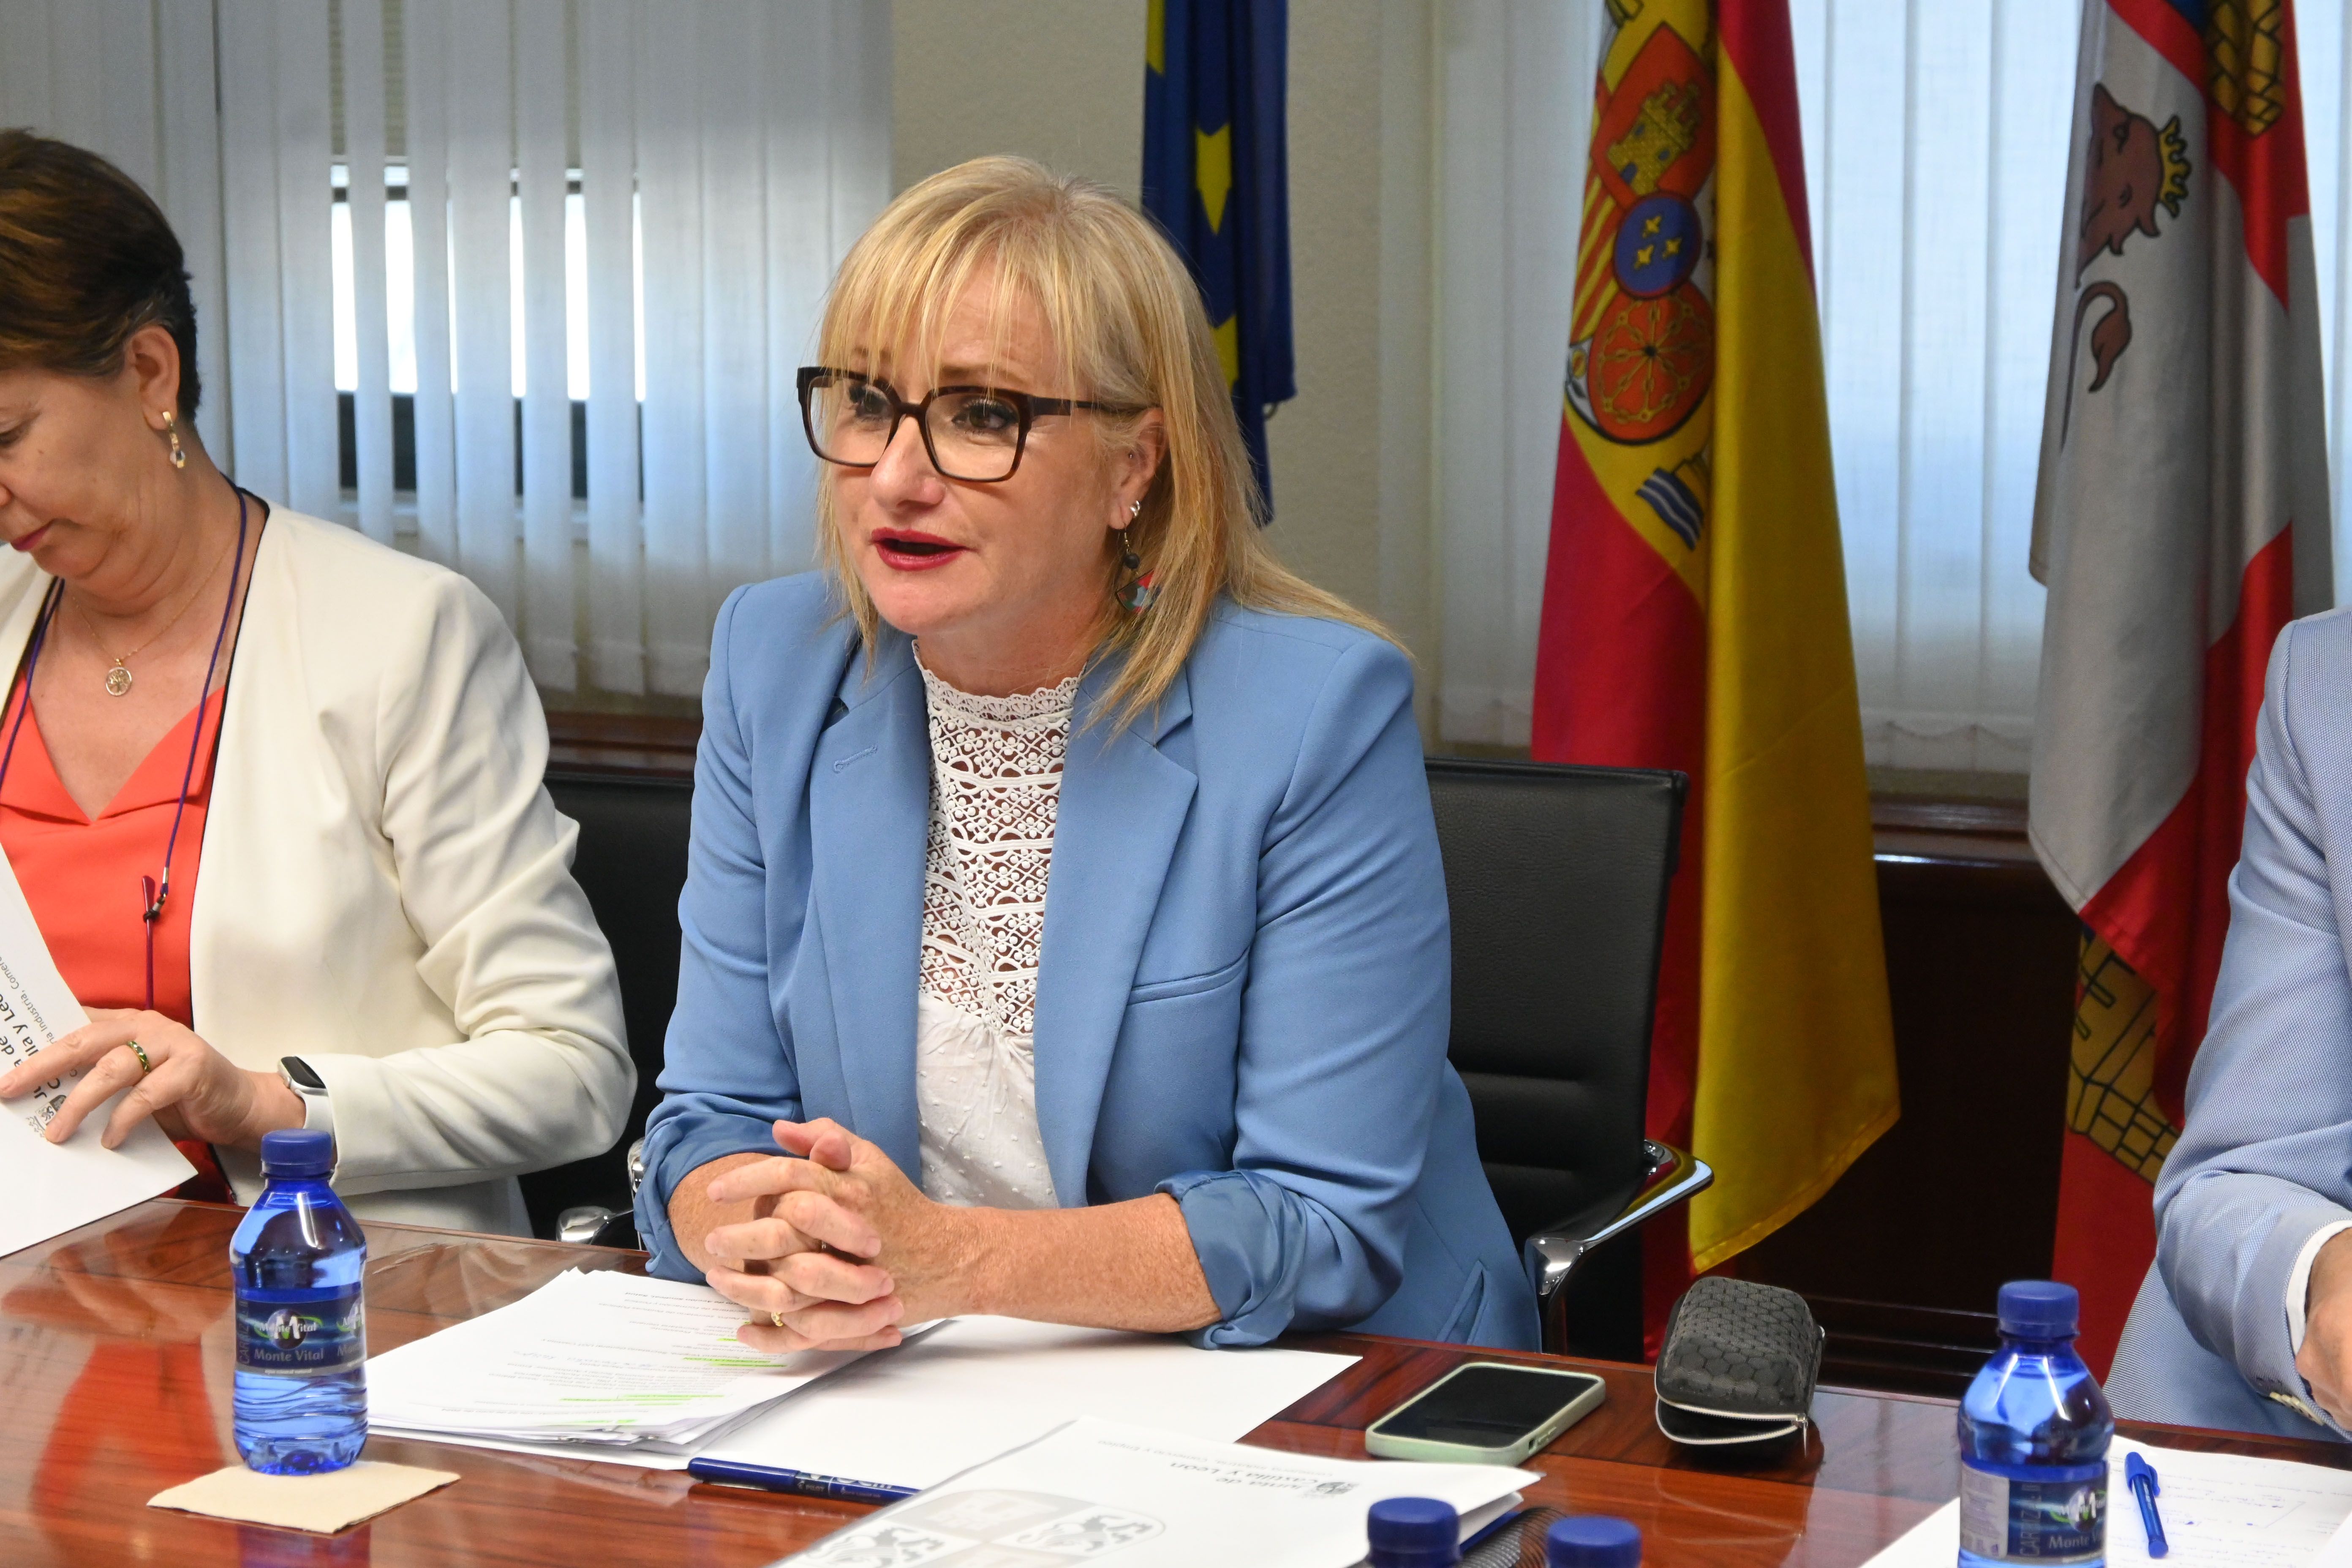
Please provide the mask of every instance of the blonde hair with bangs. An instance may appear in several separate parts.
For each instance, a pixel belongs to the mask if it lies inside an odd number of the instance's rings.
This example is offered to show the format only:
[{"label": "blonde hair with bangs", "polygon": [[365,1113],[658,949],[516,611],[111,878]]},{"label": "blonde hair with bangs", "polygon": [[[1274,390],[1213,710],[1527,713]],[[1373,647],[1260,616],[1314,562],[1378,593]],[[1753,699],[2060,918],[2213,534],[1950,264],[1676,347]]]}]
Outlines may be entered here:
[{"label": "blonde hair with bangs", "polygon": [[[1126,534],[1105,534],[1103,607],[1096,658],[1121,650],[1129,657],[1101,705],[1124,727],[1154,705],[1177,676],[1222,594],[1247,608],[1339,620],[1389,637],[1377,623],[1283,566],[1264,540],[1258,491],[1199,291],[1175,252],[1148,219],[1101,187],[1018,157],[992,156],[970,161],[916,184],[890,204],[845,258],[829,298],[818,342],[821,363],[841,368],[898,343],[933,353],[948,317],[975,278],[992,273],[993,317],[1000,351],[1016,300],[1036,306],[1071,396],[1163,414],[1167,451]],[[870,653],[879,632],[879,614],[847,557],[837,525],[832,465],[819,465],[818,522],[825,564]],[[1122,538],[1129,541],[1160,593],[1149,610],[1133,614],[1118,605],[1111,587]],[[1106,456],[1131,442],[1140,416],[1094,413]]]}]

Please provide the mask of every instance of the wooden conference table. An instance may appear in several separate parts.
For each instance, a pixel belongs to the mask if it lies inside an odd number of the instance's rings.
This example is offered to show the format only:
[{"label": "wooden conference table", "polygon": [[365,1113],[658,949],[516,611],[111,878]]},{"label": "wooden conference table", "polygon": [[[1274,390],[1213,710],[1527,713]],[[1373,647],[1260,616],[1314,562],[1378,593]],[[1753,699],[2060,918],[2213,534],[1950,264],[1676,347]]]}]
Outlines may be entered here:
[{"label": "wooden conference table", "polygon": [[[712,1568],[766,1563],[866,1510],[850,1505],[697,1485],[684,1474],[379,1438],[368,1457],[461,1472],[460,1482],[331,1539],[217,1521],[144,1507],[152,1493],[229,1463],[230,1294],[226,1255],[238,1210],[159,1200],[0,1260],[0,1563],[11,1568],[121,1563],[291,1568],[295,1565],[562,1565],[652,1563]],[[1545,1476],[1530,1501],[1630,1517],[1645,1530],[1648,1565],[1858,1564],[1957,1493],[1952,1405],[1941,1400],[1825,1389],[1816,1398],[1817,1430],[1806,1447],[1762,1467],[1708,1464],[1675,1450],[1654,1428],[1646,1369],[1582,1363],[1609,1380],[1608,1402],[1532,1462]],[[566,1268],[642,1269],[637,1253],[389,1226],[371,1226],[367,1290],[372,1349],[380,1352],[520,1298]],[[1276,1448],[1362,1458],[1361,1426],[1471,1352],[1364,1335],[1314,1335],[1292,1342],[1360,1355],[1359,1363],[1250,1436]],[[2352,1465],[2352,1455],[2326,1444],[2274,1442],[2127,1425],[2132,1435],[2165,1443]]]}]

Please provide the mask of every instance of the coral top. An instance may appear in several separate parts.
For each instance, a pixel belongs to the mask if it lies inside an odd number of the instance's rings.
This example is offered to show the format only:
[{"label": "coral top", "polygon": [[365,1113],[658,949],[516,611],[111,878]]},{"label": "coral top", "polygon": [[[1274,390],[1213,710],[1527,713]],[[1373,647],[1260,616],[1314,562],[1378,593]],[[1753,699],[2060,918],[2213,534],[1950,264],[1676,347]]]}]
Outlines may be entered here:
[{"label": "coral top", "polygon": [[[86,1008],[151,1008],[193,1027],[189,935],[224,689],[213,693],[159,742],[97,817],[87,817],[58,777],[35,711],[25,715],[0,790],[0,841],[63,979]],[[154,934],[152,1002],[142,878],[160,878],[184,777],[188,793],[173,860],[172,891]],[[180,1144],[199,1171],[180,1195],[228,1201],[212,1151],[198,1142]],[[26,700],[21,685],[0,719],[0,748]],[[193,778],[187,773],[192,731],[202,723]]]}]

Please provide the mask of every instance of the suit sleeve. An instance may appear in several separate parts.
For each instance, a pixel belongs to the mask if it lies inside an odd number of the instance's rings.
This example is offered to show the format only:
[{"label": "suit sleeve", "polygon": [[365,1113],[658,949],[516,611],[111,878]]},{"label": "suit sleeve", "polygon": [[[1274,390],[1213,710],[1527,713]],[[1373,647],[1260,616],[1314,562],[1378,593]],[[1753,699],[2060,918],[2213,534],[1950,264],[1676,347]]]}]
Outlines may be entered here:
[{"label": "suit sleeve", "polygon": [[2299,1252],[2317,1229],[2352,1217],[2341,1202],[2352,1160],[2352,995],[2311,781],[2297,748],[2292,701],[2298,626],[2289,626],[2273,648],[2251,772],[2242,857],[2230,879],[2231,917],[2207,1034],[2188,1081],[2187,1123],[2157,1185],[2158,1268],[2176,1305],[2198,1342],[2232,1363],[2257,1392],[2308,1398],[2294,1364],[2284,1297]]},{"label": "suit sleeve", "polygon": [[800,1084],[771,998],[767,869],[754,809],[751,759],[734,699],[731,645],[743,590],[728,598],[718,618],[704,699],[705,724],[698,751],[688,878],[679,904],[682,942],[679,991],[665,1044],[664,1099],[647,1119],[643,1180],[635,1205],[639,1233],[657,1276],[689,1281],[702,1278],[679,1253],[667,1219],[668,1202],[678,1183],[700,1165],[737,1152],[777,1152],[771,1123],[802,1118]]},{"label": "suit sleeve", "polygon": [[552,1166],[607,1150],[622,1131],[635,1089],[613,955],[570,869],[578,829],[556,811],[542,784],[547,761],[546,724],[517,644],[495,608],[471,584],[447,578],[390,659],[375,717],[383,833],[404,912],[423,945],[417,973],[451,1012],[461,1037],[383,1057],[304,1053],[329,1089],[338,1144],[338,1186],[348,1194],[468,1183]]},{"label": "suit sleeve", "polygon": [[1336,662],[1314,704],[1290,780],[1265,834],[1257,872],[1258,916],[1243,1005],[1232,1169],[1181,1174],[1160,1187],[1177,1197],[1222,1320],[1194,1337],[1210,1346],[1260,1344],[1288,1330],[1329,1327],[1361,1320],[1390,1298],[1401,1279],[1413,1192],[1422,1171],[1441,1084],[1450,1016],[1450,934],[1443,877],[1405,658],[1387,643],[1354,645]]}]

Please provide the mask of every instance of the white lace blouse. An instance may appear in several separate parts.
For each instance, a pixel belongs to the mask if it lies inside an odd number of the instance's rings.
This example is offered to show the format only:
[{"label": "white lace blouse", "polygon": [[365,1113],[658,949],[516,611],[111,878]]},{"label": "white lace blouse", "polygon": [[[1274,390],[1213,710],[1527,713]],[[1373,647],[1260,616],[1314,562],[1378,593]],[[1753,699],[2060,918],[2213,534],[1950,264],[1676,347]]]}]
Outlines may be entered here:
[{"label": "white lace blouse", "polygon": [[1035,994],[1052,841],[1078,679],[1012,698],[961,692],[924,668],[932,764],[918,1016],[917,1091],[923,1189],[935,1201],[1020,1209],[1056,1206],[1035,1110],[1034,1043]]}]

